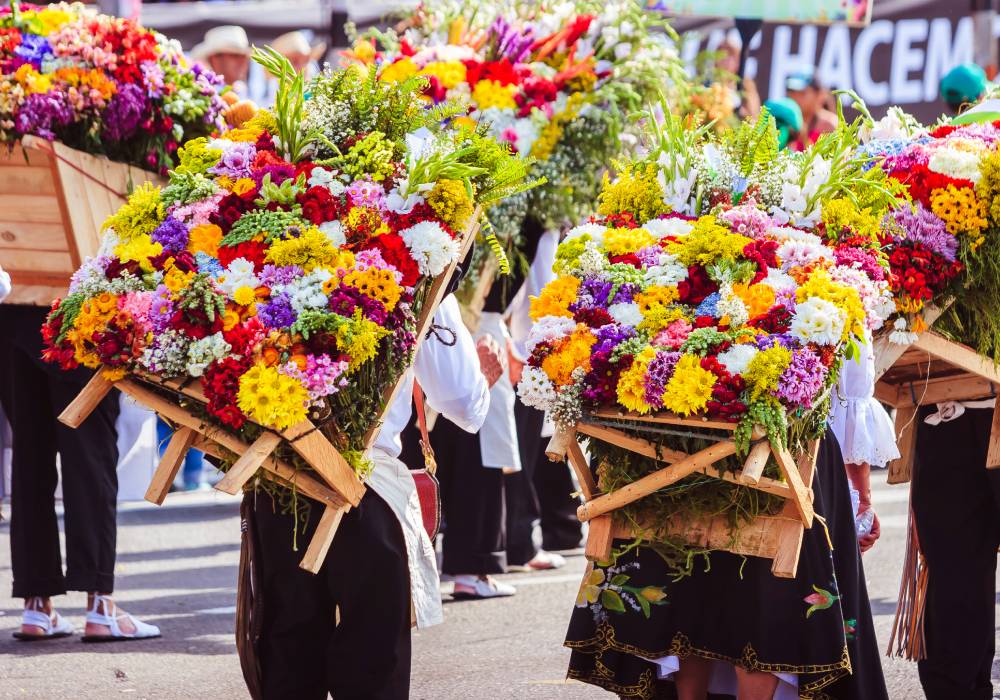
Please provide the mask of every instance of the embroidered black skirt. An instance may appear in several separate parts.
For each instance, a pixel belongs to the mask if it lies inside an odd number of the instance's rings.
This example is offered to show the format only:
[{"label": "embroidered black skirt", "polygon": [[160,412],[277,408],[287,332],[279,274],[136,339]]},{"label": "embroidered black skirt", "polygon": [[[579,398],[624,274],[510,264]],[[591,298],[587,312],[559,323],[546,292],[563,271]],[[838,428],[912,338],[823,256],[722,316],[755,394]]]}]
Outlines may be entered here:
[{"label": "embroidered black skirt", "polygon": [[837,441],[829,431],[821,443],[814,486],[816,513],[825,519],[830,537],[819,520],[805,534],[796,578],[789,579],[772,576],[769,560],[714,551],[707,567],[699,565],[694,574],[674,582],[663,560],[649,548],[640,548],[620,557],[612,568],[595,567],[582,591],[570,623],[565,645],[573,650],[568,676],[604,688],[628,699],[675,698],[673,682],[660,680],[659,665],[652,661],[672,656],[682,659],[690,655],[732,663],[747,670],[796,675],[801,698],[839,698],[887,699],[855,529],[846,474]]}]

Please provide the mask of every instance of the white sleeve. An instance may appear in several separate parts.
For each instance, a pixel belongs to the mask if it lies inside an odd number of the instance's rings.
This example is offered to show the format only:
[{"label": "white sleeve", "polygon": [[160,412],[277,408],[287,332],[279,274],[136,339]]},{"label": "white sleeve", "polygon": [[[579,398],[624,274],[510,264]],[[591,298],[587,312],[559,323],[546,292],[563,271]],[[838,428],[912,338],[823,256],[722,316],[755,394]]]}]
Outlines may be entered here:
[{"label": "white sleeve", "polygon": [[478,356],[473,339],[463,323],[458,304],[454,297],[450,295],[440,305],[434,317],[434,324],[450,329],[455,335],[455,345],[447,345],[432,336],[421,343],[414,362],[414,372],[430,406],[467,432],[479,431],[487,415],[490,403],[489,387],[481,371]]},{"label": "white sleeve", "polygon": [[532,323],[529,315],[530,307],[530,298],[539,294],[544,287],[556,277],[552,269],[555,261],[555,257],[559,242],[559,232],[555,230],[545,231],[540,239],[526,279],[511,302],[505,314],[509,320],[510,330],[512,338],[512,352],[519,361],[526,362],[528,358],[526,343]]},{"label": "white sleeve", "polygon": [[861,357],[844,361],[831,406],[830,425],[840,445],[845,464],[867,463],[873,467],[882,467],[900,456],[896,440],[894,425],[884,407],[874,396],[875,372],[873,343],[871,336],[866,334],[866,345],[859,347]]},{"label": "white sleeve", "polygon": [[12,288],[10,276],[0,266],[0,302],[3,302],[6,297],[10,294]]}]

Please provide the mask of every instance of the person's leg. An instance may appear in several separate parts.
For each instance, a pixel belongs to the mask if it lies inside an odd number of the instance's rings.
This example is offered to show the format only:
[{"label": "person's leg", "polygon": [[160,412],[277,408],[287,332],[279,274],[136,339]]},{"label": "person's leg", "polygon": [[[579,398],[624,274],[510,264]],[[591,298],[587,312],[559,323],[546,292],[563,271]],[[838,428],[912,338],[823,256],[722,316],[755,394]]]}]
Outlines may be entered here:
[{"label": "person's leg", "polygon": [[506,510],[506,551],[508,565],[520,567],[526,565],[535,558],[540,551],[534,537],[535,528],[539,521],[539,508],[533,484],[534,465],[522,462],[522,467],[520,471],[503,475],[503,482]]},{"label": "person's leg", "polygon": [[678,671],[673,677],[675,683],[678,700],[706,700],[712,661],[692,655],[680,660]]},{"label": "person's leg", "polygon": [[[253,503],[256,566],[259,589],[254,591],[255,613],[260,615],[260,633],[257,651],[261,672],[262,700],[284,700],[289,697],[304,700],[325,700],[327,696],[326,677],[326,647],[332,635],[335,621],[335,606],[322,578],[300,568],[299,563],[322,512],[322,506],[311,501],[308,525],[296,533],[300,551],[293,550],[294,517],[264,492],[244,496]],[[345,517],[342,526],[353,518],[351,511]],[[306,501],[299,497],[300,506]]]},{"label": "person's leg", "polygon": [[386,502],[370,489],[357,508],[353,519],[343,522],[320,573],[337,603],[340,618],[326,650],[328,687],[335,700],[406,700],[409,696],[411,657],[409,572],[406,548],[400,523]]},{"label": "person's leg", "polygon": [[577,510],[581,503],[579,497],[573,495],[576,489],[568,462],[551,463],[544,454],[547,439],[543,439],[534,475],[535,491],[538,497],[540,507],[542,538],[542,548],[549,551],[574,549],[580,547],[583,536],[582,524],[577,516]]},{"label": "person's leg", "polygon": [[778,685],[779,679],[774,674],[763,672],[751,672],[736,666],[738,694],[739,700],[772,700]]}]

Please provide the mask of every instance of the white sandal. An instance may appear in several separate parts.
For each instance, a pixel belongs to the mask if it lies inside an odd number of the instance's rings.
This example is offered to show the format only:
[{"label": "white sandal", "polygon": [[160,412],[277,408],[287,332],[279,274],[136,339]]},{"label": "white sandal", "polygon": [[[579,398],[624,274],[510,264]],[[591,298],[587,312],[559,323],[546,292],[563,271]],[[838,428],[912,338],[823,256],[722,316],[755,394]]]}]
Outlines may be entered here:
[{"label": "white sandal", "polygon": [[66,637],[76,633],[73,625],[61,617],[58,612],[54,612],[50,615],[43,611],[32,608],[25,608],[22,617],[22,625],[34,626],[43,630],[42,634],[33,634],[20,631],[13,633],[13,637],[21,641],[40,641]]},{"label": "white sandal", "polygon": [[[121,612],[110,598],[100,595],[95,595],[93,606],[86,616],[86,623],[109,627],[110,634],[104,635],[86,635],[82,637],[82,641],[91,643],[125,641],[157,638],[161,636],[159,628],[154,625],[142,622],[128,613]],[[136,630],[131,633],[127,633],[122,630],[118,621],[124,619],[128,619]],[[112,614],[107,614],[107,610],[111,610]],[[100,612],[103,608],[104,612]]]}]

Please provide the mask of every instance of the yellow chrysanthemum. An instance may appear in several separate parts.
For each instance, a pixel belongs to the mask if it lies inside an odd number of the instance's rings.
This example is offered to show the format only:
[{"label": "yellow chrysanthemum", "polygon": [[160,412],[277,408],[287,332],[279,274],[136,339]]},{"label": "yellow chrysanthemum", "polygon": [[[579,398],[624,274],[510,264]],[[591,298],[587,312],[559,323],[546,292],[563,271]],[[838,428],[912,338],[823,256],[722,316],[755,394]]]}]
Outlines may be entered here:
[{"label": "yellow chrysanthemum", "polygon": [[296,379],[281,373],[278,368],[257,364],[240,378],[237,403],[241,411],[257,423],[279,430],[284,430],[305,420],[309,398],[306,388]]},{"label": "yellow chrysanthemum", "polygon": [[637,303],[643,316],[643,320],[639,327],[653,334],[681,316],[683,312],[676,308],[670,308],[670,304],[678,299],[678,292],[675,287],[651,286],[634,297],[633,301]]},{"label": "yellow chrysanthemum", "polygon": [[662,398],[664,408],[679,415],[686,416],[703,411],[707,403],[711,399],[716,377],[711,371],[704,369],[701,365],[699,356],[694,355],[684,355],[678,360],[674,372],[665,389]]},{"label": "yellow chrysanthemum", "polygon": [[934,189],[931,194],[930,201],[932,211],[944,221],[949,232],[954,235],[964,234],[972,238],[976,238],[988,224],[986,219],[987,211],[986,204],[977,197],[975,191],[971,188],[958,188],[950,184],[945,188]]},{"label": "yellow chrysanthemum", "polygon": [[439,62],[431,62],[419,71],[418,75],[425,76],[432,76],[436,77],[444,88],[449,89],[453,88],[466,81],[467,71],[465,65],[458,61],[443,61]]},{"label": "yellow chrysanthemum", "polygon": [[617,402],[628,410],[642,414],[648,413],[651,409],[645,398],[646,390],[645,374],[651,361],[655,358],[656,352],[652,347],[646,347],[635,357],[631,366],[620,375],[617,387]]},{"label": "yellow chrysanthemum", "polygon": [[256,301],[256,292],[254,288],[247,286],[241,286],[234,291],[233,298],[236,303],[242,306],[248,306]]},{"label": "yellow chrysanthemum", "polygon": [[482,80],[477,82],[472,92],[472,99],[480,110],[492,108],[509,109],[517,109],[517,104],[514,98],[518,88],[513,85],[504,85],[494,80]]},{"label": "yellow chrysanthemum", "polygon": [[607,230],[604,235],[603,247],[609,255],[625,255],[653,245],[656,241],[655,237],[645,229],[616,228]]},{"label": "yellow chrysanthemum", "polygon": [[402,82],[417,74],[419,69],[409,56],[383,67],[378,78],[382,81],[389,83],[397,83]]},{"label": "yellow chrysanthemum", "polygon": [[579,278],[568,276],[557,277],[543,289],[538,297],[532,297],[530,301],[530,317],[536,321],[545,316],[562,316],[572,318],[573,314],[569,310],[569,306],[576,301],[577,293],[581,282]]},{"label": "yellow chrysanthemum", "polygon": [[396,281],[393,271],[386,269],[369,268],[364,271],[353,271],[344,277],[343,282],[357,289],[364,294],[380,302],[391,312],[395,307],[402,294],[402,289]]}]

